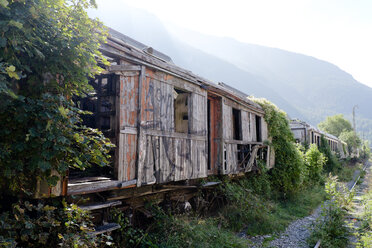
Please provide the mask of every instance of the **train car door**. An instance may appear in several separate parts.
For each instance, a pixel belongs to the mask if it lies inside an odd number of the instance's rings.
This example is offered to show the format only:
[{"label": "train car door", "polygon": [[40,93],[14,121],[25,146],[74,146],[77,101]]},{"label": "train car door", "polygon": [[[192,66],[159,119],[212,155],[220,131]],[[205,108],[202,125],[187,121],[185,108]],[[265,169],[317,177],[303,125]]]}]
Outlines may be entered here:
[{"label": "train car door", "polygon": [[218,173],[218,168],[221,163],[222,159],[221,154],[222,156],[221,145],[221,130],[222,118],[221,120],[222,114],[222,102],[221,97],[215,96],[208,93],[207,110],[207,119],[208,123],[207,127],[208,127],[207,133],[208,137],[208,175],[214,175]]}]

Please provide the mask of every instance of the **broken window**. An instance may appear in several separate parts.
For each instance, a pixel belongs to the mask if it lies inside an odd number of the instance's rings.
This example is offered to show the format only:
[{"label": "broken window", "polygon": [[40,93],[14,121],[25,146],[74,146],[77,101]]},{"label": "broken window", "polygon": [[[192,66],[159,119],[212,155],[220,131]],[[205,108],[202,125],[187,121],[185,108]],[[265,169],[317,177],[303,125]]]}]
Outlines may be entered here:
[{"label": "broken window", "polygon": [[181,133],[188,133],[189,131],[189,107],[188,105],[190,93],[187,92],[182,90],[176,89],[173,90],[174,98],[174,119],[175,131]]},{"label": "broken window", "polygon": [[233,126],[233,139],[236,140],[242,140],[241,120],[241,110],[240,110],[233,108],[232,109],[232,116]]},{"label": "broken window", "polygon": [[261,117],[256,115],[256,132],[257,142],[261,142],[262,141],[261,126]]},{"label": "broken window", "polygon": [[[98,76],[94,79],[90,79],[89,83],[93,88],[91,92],[86,92],[86,96],[74,99],[78,107],[83,110],[91,112],[91,114],[82,115],[83,124],[88,127],[95,128],[103,132],[105,136],[112,139],[111,141],[115,143],[116,111],[115,103],[117,98],[116,93],[116,87],[119,77],[113,74],[104,74]],[[97,165],[94,165],[83,171],[76,169],[69,169],[69,179],[88,177],[114,177],[114,172],[111,166],[102,167]],[[115,151],[113,148],[110,152],[112,160],[115,158]]]}]

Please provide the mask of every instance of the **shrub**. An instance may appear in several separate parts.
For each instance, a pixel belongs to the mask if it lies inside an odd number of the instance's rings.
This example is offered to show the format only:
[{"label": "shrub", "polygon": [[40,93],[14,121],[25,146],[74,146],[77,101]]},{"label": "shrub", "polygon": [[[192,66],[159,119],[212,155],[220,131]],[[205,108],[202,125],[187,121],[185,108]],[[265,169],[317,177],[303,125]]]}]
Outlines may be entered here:
[{"label": "shrub", "polygon": [[339,161],[335,155],[333,154],[327,141],[322,134],[321,139],[321,143],[319,149],[319,151],[321,151],[327,159],[326,163],[324,167],[325,171],[328,173],[332,172],[333,173],[338,171],[341,169],[341,165]]},{"label": "shrub", "polygon": [[344,184],[338,182],[337,177],[332,177],[331,175],[326,179],[325,189],[329,201],[325,203],[322,208],[322,212],[321,216],[317,221],[314,226],[314,230],[311,235],[308,241],[311,246],[314,246],[317,240],[321,239],[321,247],[339,248],[346,247],[348,243],[348,238],[350,234],[350,230],[345,223],[345,218],[347,213],[347,209],[350,205],[353,199],[354,193],[349,191]]},{"label": "shrub", "polygon": [[323,176],[322,171],[323,173],[323,167],[327,160],[327,158],[320,152],[315,144],[312,144],[308,150],[306,152],[304,156],[308,175],[307,180],[309,184],[313,184],[322,183],[323,181]]},{"label": "shrub", "polygon": [[2,212],[0,216],[0,247],[74,247],[78,248],[97,247],[112,245],[109,236],[94,236],[88,233],[93,230],[93,226],[90,215],[73,204],[68,205],[64,200],[61,204],[47,204],[40,201],[31,202],[29,201],[20,201],[12,205],[12,210]]},{"label": "shrub", "polygon": [[94,0],[26,0],[20,1],[0,0],[0,29],[2,33],[0,39],[0,118],[1,122],[0,141],[0,191],[15,195],[34,193],[37,180],[46,180],[49,185],[55,185],[59,178],[52,172],[56,172],[63,176],[70,167],[83,169],[91,165],[105,166],[109,163],[108,151],[112,146],[102,133],[96,130],[84,127],[79,116],[82,112],[75,106],[72,100],[74,96],[81,96],[94,89],[88,83],[88,77],[92,77],[102,70],[97,61],[108,65],[107,61],[99,51],[100,44],[104,43],[106,32],[99,21],[90,19],[85,10],[96,5]]}]

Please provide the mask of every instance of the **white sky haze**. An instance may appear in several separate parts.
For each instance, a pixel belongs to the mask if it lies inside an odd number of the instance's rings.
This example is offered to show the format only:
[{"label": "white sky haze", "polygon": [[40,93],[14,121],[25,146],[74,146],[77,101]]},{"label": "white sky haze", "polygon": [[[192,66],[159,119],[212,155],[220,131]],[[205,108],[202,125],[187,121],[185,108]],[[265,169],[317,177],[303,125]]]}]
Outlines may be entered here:
[{"label": "white sky haze", "polygon": [[[230,0],[226,1],[212,0],[190,0],[184,1],[172,0],[116,0],[118,5],[122,1],[129,5],[146,10],[154,14],[163,21],[185,28],[209,35],[232,37],[240,41],[250,43],[283,49],[312,56],[332,63],[349,73],[357,80],[372,87],[372,75],[371,71],[372,59],[372,0],[241,0]],[[97,0],[98,8],[102,4],[114,1]]]}]

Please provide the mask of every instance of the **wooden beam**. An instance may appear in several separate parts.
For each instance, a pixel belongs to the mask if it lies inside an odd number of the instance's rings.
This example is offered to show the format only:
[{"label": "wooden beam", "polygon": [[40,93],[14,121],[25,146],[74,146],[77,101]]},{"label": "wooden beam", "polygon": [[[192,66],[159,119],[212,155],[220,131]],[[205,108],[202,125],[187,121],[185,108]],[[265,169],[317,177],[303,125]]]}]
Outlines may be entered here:
[{"label": "wooden beam", "polygon": [[139,71],[141,70],[140,66],[129,65],[121,64],[119,65],[111,65],[108,69],[108,71],[113,72],[121,72],[126,71],[124,72],[131,71]]},{"label": "wooden beam", "polygon": [[143,167],[145,159],[146,148],[145,143],[146,137],[144,133],[144,131],[142,127],[142,115],[143,107],[141,103],[142,103],[142,90],[145,79],[146,81],[145,72],[145,66],[141,66],[141,71],[139,79],[138,101],[137,122],[138,135],[137,138],[137,174],[136,172],[137,178],[137,187],[140,187],[142,182]]}]

